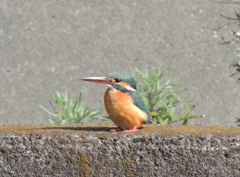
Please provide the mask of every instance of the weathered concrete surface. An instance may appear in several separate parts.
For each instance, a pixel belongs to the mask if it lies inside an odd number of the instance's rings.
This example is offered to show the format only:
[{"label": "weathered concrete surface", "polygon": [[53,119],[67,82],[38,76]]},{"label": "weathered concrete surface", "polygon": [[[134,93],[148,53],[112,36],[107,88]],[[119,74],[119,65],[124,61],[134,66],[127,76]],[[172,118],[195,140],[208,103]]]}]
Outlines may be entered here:
[{"label": "weathered concrete surface", "polygon": [[38,127],[16,126],[0,126],[0,172],[1,176],[99,176],[105,177],[132,176],[240,176],[240,128],[222,127],[183,126],[179,127],[167,126],[147,126],[135,133],[109,133],[110,127],[105,126],[91,127],[82,126],[74,127]]}]

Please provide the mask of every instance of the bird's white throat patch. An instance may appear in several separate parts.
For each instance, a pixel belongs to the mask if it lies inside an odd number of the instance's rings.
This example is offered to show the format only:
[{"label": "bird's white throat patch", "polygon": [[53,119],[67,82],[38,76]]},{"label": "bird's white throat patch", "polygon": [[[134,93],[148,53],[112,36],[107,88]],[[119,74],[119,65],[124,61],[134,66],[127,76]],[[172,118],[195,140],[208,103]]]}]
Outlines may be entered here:
[{"label": "bird's white throat patch", "polygon": [[107,86],[111,88],[112,91],[117,91],[117,89],[115,89],[112,85],[108,84],[106,84]]}]

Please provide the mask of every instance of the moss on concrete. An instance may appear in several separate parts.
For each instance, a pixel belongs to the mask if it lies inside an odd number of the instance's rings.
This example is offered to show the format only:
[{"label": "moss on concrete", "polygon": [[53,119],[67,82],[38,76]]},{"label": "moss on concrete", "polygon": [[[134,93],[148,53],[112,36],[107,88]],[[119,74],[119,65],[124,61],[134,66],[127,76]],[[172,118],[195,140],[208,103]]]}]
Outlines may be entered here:
[{"label": "moss on concrete", "polygon": [[[37,134],[51,134],[60,135],[68,133],[83,133],[88,134],[93,132],[98,134],[109,133],[109,132],[112,127],[106,126],[108,125],[94,126],[40,126],[28,126],[6,125],[0,125],[0,133],[15,133],[26,134],[30,133]],[[137,131],[135,134],[160,134],[163,136],[170,136],[176,134],[187,134],[196,135],[210,133],[208,134],[219,135],[223,134],[226,135],[239,135],[240,131],[239,127],[231,127],[209,126],[173,126],[149,125],[145,125],[145,127]],[[87,143],[90,140],[86,139],[81,140],[83,143]],[[64,138],[62,139],[60,143],[66,143]],[[117,132],[120,133],[120,134],[125,132]]]}]

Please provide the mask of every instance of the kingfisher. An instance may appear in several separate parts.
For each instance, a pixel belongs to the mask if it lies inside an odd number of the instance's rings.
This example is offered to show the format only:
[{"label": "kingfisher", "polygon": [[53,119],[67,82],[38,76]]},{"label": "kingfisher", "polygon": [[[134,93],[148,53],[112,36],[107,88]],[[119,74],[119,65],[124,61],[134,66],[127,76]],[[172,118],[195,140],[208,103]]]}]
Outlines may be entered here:
[{"label": "kingfisher", "polygon": [[104,102],[105,108],[108,114],[111,119],[118,127],[109,131],[114,132],[122,131],[127,132],[136,132],[142,125],[146,123],[151,122],[151,119],[146,106],[137,90],[137,83],[133,76],[124,73],[118,72],[114,72],[109,74],[105,77],[86,77],[81,80],[100,83],[106,84],[109,88],[106,91],[104,97]]}]

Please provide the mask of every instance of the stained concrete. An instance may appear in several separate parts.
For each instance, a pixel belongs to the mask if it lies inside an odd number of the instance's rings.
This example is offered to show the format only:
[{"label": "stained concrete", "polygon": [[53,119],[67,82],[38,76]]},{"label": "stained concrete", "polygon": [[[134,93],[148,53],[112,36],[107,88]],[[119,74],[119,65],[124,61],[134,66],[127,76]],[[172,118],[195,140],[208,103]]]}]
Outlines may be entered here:
[{"label": "stained concrete", "polygon": [[64,177],[69,176],[94,176],[103,177],[107,176],[111,177],[130,176],[210,176],[240,176],[240,128],[233,127],[203,126],[147,126],[135,133],[109,133],[111,127],[105,126],[78,126],[72,127],[66,126],[62,127],[44,126],[33,127],[9,125],[10,126],[0,126],[0,175],[5,176],[60,176]]}]

